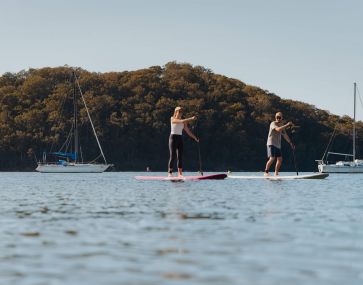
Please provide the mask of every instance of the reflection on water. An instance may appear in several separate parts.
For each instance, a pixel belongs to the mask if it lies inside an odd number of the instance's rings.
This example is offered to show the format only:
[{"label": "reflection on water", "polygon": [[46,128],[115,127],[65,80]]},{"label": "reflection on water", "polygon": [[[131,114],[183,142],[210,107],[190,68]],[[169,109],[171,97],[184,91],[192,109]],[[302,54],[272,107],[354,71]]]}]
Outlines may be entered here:
[{"label": "reflection on water", "polygon": [[361,188],[363,176],[357,175],[330,176],[327,180],[265,181],[245,181],[237,180],[189,182],[181,183],[135,181],[133,173],[73,174],[0,173],[0,212],[0,284],[168,284],[176,282],[182,284],[363,284],[363,230],[361,226],[363,218],[363,192]]}]

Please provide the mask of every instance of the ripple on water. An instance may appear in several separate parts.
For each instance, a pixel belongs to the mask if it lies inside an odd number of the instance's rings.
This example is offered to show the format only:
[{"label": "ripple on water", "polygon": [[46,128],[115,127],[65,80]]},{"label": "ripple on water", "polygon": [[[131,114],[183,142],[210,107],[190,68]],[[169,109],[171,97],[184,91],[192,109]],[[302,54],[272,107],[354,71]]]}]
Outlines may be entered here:
[{"label": "ripple on water", "polygon": [[363,239],[362,216],[362,192],[359,188],[362,182],[360,176],[330,176],[326,181],[290,181],[276,183],[234,180],[181,183],[140,183],[133,178],[134,173],[105,173],[101,175],[41,175],[37,173],[0,173],[0,213],[2,217],[0,223],[0,284],[75,284],[79,285],[118,284],[262,284],[325,284],[363,284],[363,247],[360,243]]}]

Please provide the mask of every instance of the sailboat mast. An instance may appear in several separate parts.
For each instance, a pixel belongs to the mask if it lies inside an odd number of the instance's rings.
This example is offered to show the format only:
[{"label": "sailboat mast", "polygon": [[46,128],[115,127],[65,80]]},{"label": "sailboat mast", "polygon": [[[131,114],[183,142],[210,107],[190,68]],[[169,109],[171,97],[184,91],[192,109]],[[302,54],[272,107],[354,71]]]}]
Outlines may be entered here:
[{"label": "sailboat mast", "polygon": [[75,158],[75,162],[77,162],[78,158],[78,150],[79,146],[78,135],[78,128],[77,115],[78,111],[77,109],[76,84],[76,76],[74,72],[73,75],[73,81],[74,79],[73,86],[73,91],[74,109],[74,146]]},{"label": "sailboat mast", "polygon": [[96,132],[87,106],[81,89],[78,81],[76,75],[75,76],[75,81],[76,83],[81,96],[82,101],[85,107],[87,115],[89,120],[95,137],[100,151],[106,165],[107,163],[107,161],[104,154],[100,143]]},{"label": "sailboat mast", "polygon": [[356,114],[356,84],[354,81],[354,108],[353,125],[353,161],[355,161],[356,157],[356,130],[355,126]]}]

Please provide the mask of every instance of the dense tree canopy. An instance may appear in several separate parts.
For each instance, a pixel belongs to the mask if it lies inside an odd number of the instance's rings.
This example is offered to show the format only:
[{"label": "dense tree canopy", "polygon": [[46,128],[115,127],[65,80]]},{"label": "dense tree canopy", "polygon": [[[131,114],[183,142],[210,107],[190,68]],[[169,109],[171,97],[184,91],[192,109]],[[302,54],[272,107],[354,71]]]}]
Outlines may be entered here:
[{"label": "dense tree canopy", "polygon": [[[204,170],[263,170],[266,157],[266,138],[269,124],[277,111],[282,111],[286,119],[292,121],[297,127],[289,131],[296,145],[297,161],[301,170],[316,170],[315,159],[321,158],[335,127],[337,134],[332,147],[338,152],[351,152],[352,119],[348,117],[340,117],[302,102],[283,99],[263,89],[248,85],[238,80],[225,77],[200,66],[170,62],[163,67],[157,66],[130,72],[91,73],[81,69],[77,69],[80,84],[98,134],[108,161],[114,164],[117,170],[143,170],[148,166],[153,170],[165,170],[168,157],[168,137],[170,130],[170,117],[176,105],[185,107],[186,116],[195,115],[199,117],[197,124],[191,124],[191,129],[200,136]],[[73,68],[67,67],[31,69],[17,73],[5,73],[0,78],[0,170],[33,170],[43,151],[55,150],[63,144],[72,125],[72,103],[66,95],[72,93],[72,86],[70,80]],[[80,143],[86,160],[93,160],[99,153],[89,125],[84,107],[80,103]],[[185,168],[195,171],[198,167],[198,155],[196,143],[185,138]],[[292,157],[289,147],[285,144],[283,148],[285,160],[284,171],[293,171]],[[363,125],[360,121],[357,125],[358,151],[363,137]]]}]

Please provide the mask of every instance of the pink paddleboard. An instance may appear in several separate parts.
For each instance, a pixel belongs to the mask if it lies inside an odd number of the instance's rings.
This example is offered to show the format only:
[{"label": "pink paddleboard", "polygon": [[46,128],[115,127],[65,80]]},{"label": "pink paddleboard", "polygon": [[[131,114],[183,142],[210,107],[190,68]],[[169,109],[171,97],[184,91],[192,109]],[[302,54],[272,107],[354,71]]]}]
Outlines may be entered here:
[{"label": "pink paddleboard", "polygon": [[138,180],[148,180],[167,181],[177,182],[180,181],[199,180],[220,180],[225,178],[228,176],[225,174],[211,174],[213,175],[197,176],[187,176],[181,177],[173,176],[175,177],[159,176],[136,176],[134,177]]}]

